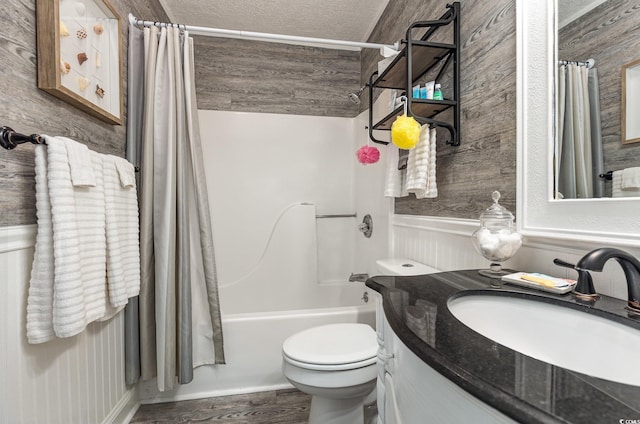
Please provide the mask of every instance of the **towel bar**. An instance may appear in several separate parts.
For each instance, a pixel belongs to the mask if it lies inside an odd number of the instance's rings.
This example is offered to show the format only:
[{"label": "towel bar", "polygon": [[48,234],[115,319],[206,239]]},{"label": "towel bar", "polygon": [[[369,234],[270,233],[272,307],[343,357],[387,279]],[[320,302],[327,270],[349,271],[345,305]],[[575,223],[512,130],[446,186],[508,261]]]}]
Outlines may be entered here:
[{"label": "towel bar", "polygon": [[352,214],[334,214],[320,215],[316,215],[316,219],[331,218],[352,218],[350,217],[356,218],[358,214],[354,213]]},{"label": "towel bar", "polygon": [[[0,129],[0,146],[7,150],[11,150],[15,148],[20,144],[29,143],[42,145],[46,144],[45,138],[38,134],[27,135],[15,132],[13,129],[7,126],[2,126]],[[135,172],[139,172],[140,168],[138,166],[134,166]]]}]

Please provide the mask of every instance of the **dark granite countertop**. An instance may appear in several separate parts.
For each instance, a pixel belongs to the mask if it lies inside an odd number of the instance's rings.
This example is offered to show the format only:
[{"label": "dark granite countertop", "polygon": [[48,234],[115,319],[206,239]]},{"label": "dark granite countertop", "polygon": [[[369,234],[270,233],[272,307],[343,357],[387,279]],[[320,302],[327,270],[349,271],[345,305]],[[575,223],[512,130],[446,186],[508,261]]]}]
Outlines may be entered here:
[{"label": "dark granite countertop", "polygon": [[[523,297],[533,296],[542,301],[555,303],[562,302],[573,308],[587,308],[588,312],[626,323],[640,330],[640,319],[629,318],[624,309],[626,302],[604,296],[593,305],[581,305],[571,294],[557,295],[507,284],[499,288],[490,287],[490,279],[478,274],[475,269],[418,276],[373,276],[365,284],[382,295],[385,315],[391,327],[405,345],[427,364],[444,376],[477,398],[519,422],[526,423],[619,423],[623,420],[640,420],[640,387],[612,382],[572,371],[540,361],[505,347],[475,332],[455,318],[448,309],[447,302],[450,297],[463,295],[469,291],[489,291],[496,295]],[[417,303],[423,310],[427,310],[427,327],[415,325],[411,318]],[[640,366],[640,352],[638,352],[638,364],[627,364],[631,367]],[[585,336],[589,336],[587,327]]]}]

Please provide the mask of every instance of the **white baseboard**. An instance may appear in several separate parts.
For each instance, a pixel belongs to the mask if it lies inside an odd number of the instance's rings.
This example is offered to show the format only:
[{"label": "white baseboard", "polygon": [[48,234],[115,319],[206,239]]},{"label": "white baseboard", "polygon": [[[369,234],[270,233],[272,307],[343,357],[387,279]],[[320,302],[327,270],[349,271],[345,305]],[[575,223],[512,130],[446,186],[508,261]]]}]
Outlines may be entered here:
[{"label": "white baseboard", "polygon": [[102,424],[128,424],[131,420],[140,406],[141,404],[135,387],[134,387],[127,390],[125,394],[118,402],[107,416],[102,422]]},{"label": "white baseboard", "polygon": [[174,393],[167,395],[161,393],[154,397],[142,400],[140,404],[153,404],[188,400],[201,399],[234,395],[254,393],[294,388],[291,384],[285,383],[287,384],[281,384],[266,386],[261,386],[249,387],[240,389],[220,390],[205,391],[186,393]]}]

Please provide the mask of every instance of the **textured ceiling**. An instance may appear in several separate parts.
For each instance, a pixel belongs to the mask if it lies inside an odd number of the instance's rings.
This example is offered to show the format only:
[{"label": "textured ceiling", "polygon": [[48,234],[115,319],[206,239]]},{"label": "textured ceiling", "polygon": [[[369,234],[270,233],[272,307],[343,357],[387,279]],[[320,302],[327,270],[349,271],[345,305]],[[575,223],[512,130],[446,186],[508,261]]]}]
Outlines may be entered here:
[{"label": "textured ceiling", "polygon": [[160,0],[172,22],[189,25],[258,32],[353,41],[365,42],[389,0]]},{"label": "textured ceiling", "polygon": [[558,0],[558,26],[560,28],[575,20],[597,6],[605,2],[607,0]]}]

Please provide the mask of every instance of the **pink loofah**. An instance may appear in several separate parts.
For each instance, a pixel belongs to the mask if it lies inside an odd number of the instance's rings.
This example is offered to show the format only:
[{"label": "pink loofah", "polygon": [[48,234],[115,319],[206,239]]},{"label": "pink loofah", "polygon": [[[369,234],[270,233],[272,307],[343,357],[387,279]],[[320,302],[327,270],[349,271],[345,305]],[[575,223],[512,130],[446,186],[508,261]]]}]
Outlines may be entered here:
[{"label": "pink loofah", "polygon": [[366,145],[357,150],[356,154],[358,159],[360,163],[365,164],[372,164],[378,162],[379,158],[380,158],[380,154],[379,150],[375,147]]}]

